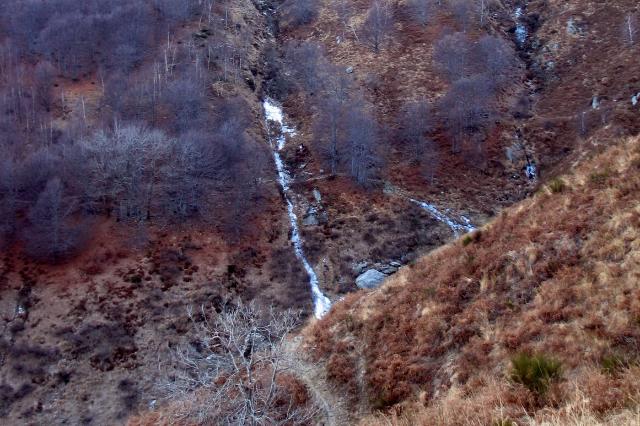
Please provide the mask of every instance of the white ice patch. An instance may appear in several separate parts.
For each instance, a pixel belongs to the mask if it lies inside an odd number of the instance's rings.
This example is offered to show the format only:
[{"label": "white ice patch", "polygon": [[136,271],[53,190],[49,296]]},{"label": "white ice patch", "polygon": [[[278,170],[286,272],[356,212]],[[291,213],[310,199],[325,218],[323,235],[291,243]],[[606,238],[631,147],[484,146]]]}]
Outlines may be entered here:
[{"label": "white ice patch", "polygon": [[460,235],[460,232],[466,233],[475,230],[475,228],[471,223],[469,219],[462,215],[459,221],[452,218],[438,209],[433,205],[426,202],[420,201],[410,198],[409,199],[410,201],[418,205],[423,209],[427,211],[437,220],[447,225],[453,232],[456,237]]},{"label": "white ice patch", "polygon": [[523,45],[526,41],[528,35],[528,31],[526,27],[520,20],[523,15],[523,11],[521,7],[517,7],[515,11],[515,17],[517,21],[516,24],[516,28],[515,33],[516,39],[519,45]]},{"label": "white ice patch", "polygon": [[284,124],[284,115],[282,109],[271,100],[267,98],[263,103],[268,127],[269,121],[276,122],[280,127],[280,135],[277,140],[276,147],[271,144],[274,160],[278,175],[278,179],[286,200],[289,219],[292,232],[292,240],[296,256],[302,264],[309,277],[314,307],[314,313],[317,318],[321,318],[331,307],[331,303],[328,297],[321,292],[317,276],[306,257],[304,251],[302,239],[300,235],[297,216],[289,194],[289,187],[290,177],[284,166],[284,164],[279,151],[284,148],[286,141],[286,135],[294,135],[296,130]]}]

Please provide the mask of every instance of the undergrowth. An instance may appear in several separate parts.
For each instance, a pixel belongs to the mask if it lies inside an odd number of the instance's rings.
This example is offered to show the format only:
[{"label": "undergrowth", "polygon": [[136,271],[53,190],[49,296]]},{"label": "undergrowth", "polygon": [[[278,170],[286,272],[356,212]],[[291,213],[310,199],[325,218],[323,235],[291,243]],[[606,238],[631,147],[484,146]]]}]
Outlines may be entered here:
[{"label": "undergrowth", "polygon": [[525,353],[522,353],[512,358],[512,368],[510,374],[510,378],[515,382],[523,385],[531,391],[539,396],[544,396],[547,392],[549,386],[552,381],[560,378],[562,371],[560,362],[548,357],[543,354],[530,355]]}]

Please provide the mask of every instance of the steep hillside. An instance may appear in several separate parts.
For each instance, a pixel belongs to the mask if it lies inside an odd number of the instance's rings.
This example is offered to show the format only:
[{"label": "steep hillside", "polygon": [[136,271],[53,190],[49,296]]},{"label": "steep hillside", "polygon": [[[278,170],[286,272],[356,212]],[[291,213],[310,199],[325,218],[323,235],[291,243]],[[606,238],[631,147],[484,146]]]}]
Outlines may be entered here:
[{"label": "steep hillside", "polygon": [[[535,191],[536,185],[568,167],[586,150],[585,140],[606,125],[621,137],[638,133],[637,107],[630,100],[640,89],[633,64],[638,52],[638,44],[624,42],[624,19],[638,11],[636,2],[546,1],[488,1],[485,15],[479,17],[475,8],[458,8],[462,2],[386,1],[392,24],[382,36],[378,50],[371,47],[367,18],[373,2],[325,0],[315,2],[316,16],[299,24],[287,19],[287,1],[278,37],[285,62],[305,63],[304,71],[286,69],[286,75],[305,75],[297,85],[282,77],[268,87],[282,99],[286,111],[300,131],[288,156],[299,194],[312,206],[314,188],[326,197],[326,221],[302,228],[313,265],[322,272],[321,285],[332,294],[353,290],[359,264],[371,265],[393,261],[406,262],[452,238],[451,232],[411,203],[368,188],[365,193],[342,175],[328,180],[322,129],[328,128],[323,116],[326,112],[322,57],[331,65],[346,91],[363,103],[381,126],[384,144],[379,155],[378,185],[389,184],[413,196],[479,224]],[[458,153],[451,150],[452,138],[445,99],[454,86],[437,62],[437,44],[448,35],[464,33],[476,50],[481,37],[490,36],[506,42],[515,59],[512,68],[502,67],[498,73],[508,79],[506,84],[483,98],[490,111],[491,126],[476,126]],[[432,143],[425,158],[416,160],[402,133],[408,128],[403,116],[408,104],[425,101],[432,121],[428,136]],[[432,4],[424,21],[418,18],[415,4]],[[466,91],[455,96],[476,103],[473,93]]]},{"label": "steep hillside", "polygon": [[[395,412],[387,420],[370,418],[363,424],[500,424],[550,421],[554,424],[583,424],[611,418],[611,424],[629,424],[638,420],[640,325],[640,208],[640,140],[636,137],[613,143],[568,174],[547,182],[534,196],[505,211],[485,227],[414,262],[376,291],[351,295],[335,306],[331,314],[306,329],[307,348],[313,359],[324,366],[328,380],[344,393],[347,401],[357,407],[355,419],[377,409]],[[540,355],[561,363],[560,375],[550,376],[547,391],[517,383],[511,360],[519,354]],[[613,140],[600,133],[600,142]]]}]

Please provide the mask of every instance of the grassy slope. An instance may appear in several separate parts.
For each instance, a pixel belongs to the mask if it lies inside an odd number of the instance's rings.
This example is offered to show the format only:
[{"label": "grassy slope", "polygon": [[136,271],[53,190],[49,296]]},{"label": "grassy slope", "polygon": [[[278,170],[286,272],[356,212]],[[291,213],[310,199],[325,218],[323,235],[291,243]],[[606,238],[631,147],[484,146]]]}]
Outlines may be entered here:
[{"label": "grassy slope", "polygon": [[[361,414],[376,408],[395,407],[397,422],[462,424],[476,421],[485,425],[502,417],[526,420],[576,415],[576,404],[580,402],[579,412],[595,415],[610,414],[637,404],[640,392],[637,362],[640,345],[640,212],[640,138],[630,138],[614,144],[576,167],[570,175],[563,177],[564,190],[553,192],[547,185],[534,196],[509,209],[482,230],[429,254],[399,273],[377,292],[352,294],[334,308],[332,313],[306,330],[308,349],[312,357],[325,365],[328,379],[342,389]],[[563,379],[554,384],[545,399],[535,398],[528,390],[509,381],[510,357],[520,352],[546,353],[563,362]],[[631,363],[614,375],[601,372],[602,358],[614,355]],[[414,417],[406,418],[399,403],[409,404]]]}]

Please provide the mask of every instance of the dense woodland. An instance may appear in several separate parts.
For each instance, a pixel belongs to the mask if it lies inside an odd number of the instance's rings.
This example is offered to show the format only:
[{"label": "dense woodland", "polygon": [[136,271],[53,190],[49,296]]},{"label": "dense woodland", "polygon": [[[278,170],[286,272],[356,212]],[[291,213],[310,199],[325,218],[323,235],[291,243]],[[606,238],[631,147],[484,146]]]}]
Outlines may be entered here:
[{"label": "dense woodland", "polygon": [[[21,240],[32,256],[57,261],[78,249],[90,234],[91,223],[108,216],[135,228],[142,239],[148,224],[179,222],[197,217],[220,226],[232,240],[240,235],[245,220],[256,211],[259,177],[264,173],[265,146],[249,140],[246,130],[253,120],[243,99],[214,97],[208,87],[213,80],[238,81],[246,50],[247,36],[227,27],[225,5],[210,1],[95,1],[79,3],[71,0],[41,1],[4,1],[0,7],[0,88],[1,210],[0,239],[7,245]],[[99,95],[98,106],[88,111],[83,93],[72,98],[66,88],[72,83],[91,81]],[[175,44],[176,32],[195,19],[208,32],[191,43]]]},{"label": "dense woodland", "polygon": [[[212,93],[211,82],[224,80],[244,85],[252,28],[227,22],[227,2],[210,0],[96,1],[29,1],[5,1],[0,7],[1,134],[2,161],[0,235],[4,246],[21,241],[29,254],[40,259],[59,260],[81,248],[95,222],[107,216],[134,228],[137,240],[144,241],[148,225],[203,220],[219,226],[231,240],[241,237],[247,221],[260,211],[260,184],[269,172],[267,144],[249,138],[248,127],[257,125],[247,103],[240,97],[224,97]],[[382,174],[391,145],[400,143],[409,161],[420,165],[427,183],[435,179],[442,147],[435,144],[429,134],[443,125],[449,135],[451,151],[467,157],[471,168],[484,166],[484,139],[501,119],[494,105],[501,91],[510,84],[518,65],[510,43],[483,30],[487,11],[485,2],[448,2],[413,0],[407,7],[418,25],[428,25],[431,17],[445,8],[454,12],[457,26],[445,32],[436,47],[435,58],[451,89],[436,104],[423,100],[408,101],[390,127],[389,118],[381,119],[361,88],[354,87],[350,74],[327,59],[321,46],[312,42],[291,43],[280,51],[272,47],[264,53],[268,94],[282,99],[293,92],[305,92],[310,110],[317,111],[313,147],[332,174],[345,173],[366,188]],[[385,47],[394,30],[394,15],[389,3],[374,0],[361,29],[359,39],[377,53]],[[313,21],[318,13],[315,1],[288,1],[278,6],[279,26],[285,31]],[[84,93],[69,92],[70,84],[90,81],[98,95],[96,108],[88,108]],[[175,43],[176,34],[195,21],[199,30],[190,43]],[[346,23],[352,11],[350,2],[336,2],[337,11]]]}]

